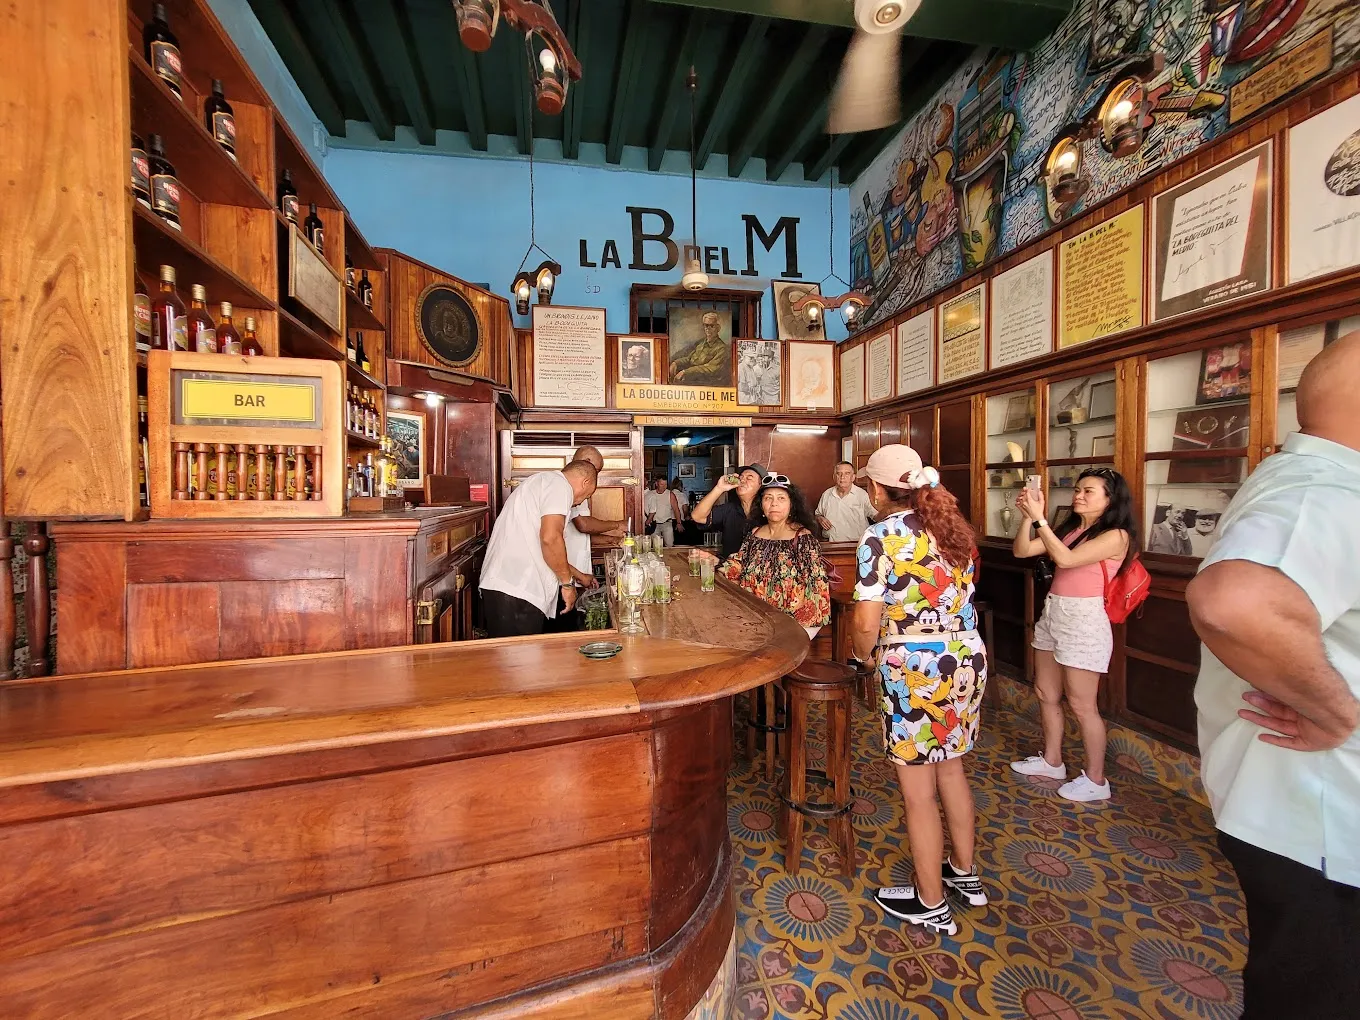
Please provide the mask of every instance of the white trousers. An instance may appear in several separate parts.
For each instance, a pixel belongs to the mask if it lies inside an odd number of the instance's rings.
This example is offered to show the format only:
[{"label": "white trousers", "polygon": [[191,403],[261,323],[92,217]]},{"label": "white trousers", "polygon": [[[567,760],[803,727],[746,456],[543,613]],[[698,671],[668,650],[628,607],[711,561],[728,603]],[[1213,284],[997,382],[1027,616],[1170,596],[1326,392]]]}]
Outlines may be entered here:
[{"label": "white trousers", "polygon": [[671,547],[675,545],[674,530],[674,521],[666,521],[655,523],[655,534],[661,534],[664,547]]}]

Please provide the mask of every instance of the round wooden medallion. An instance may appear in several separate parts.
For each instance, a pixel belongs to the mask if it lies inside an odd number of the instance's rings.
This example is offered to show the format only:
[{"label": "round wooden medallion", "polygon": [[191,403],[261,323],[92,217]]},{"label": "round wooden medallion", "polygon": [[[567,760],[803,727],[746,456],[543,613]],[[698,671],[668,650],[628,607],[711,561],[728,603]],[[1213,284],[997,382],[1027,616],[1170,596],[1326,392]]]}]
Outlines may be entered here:
[{"label": "round wooden medallion", "polygon": [[454,367],[461,367],[473,361],[480,351],[481,341],[480,325],[475,311],[464,296],[448,284],[436,283],[425,288],[417,301],[417,325],[420,338],[425,347],[439,362]]}]

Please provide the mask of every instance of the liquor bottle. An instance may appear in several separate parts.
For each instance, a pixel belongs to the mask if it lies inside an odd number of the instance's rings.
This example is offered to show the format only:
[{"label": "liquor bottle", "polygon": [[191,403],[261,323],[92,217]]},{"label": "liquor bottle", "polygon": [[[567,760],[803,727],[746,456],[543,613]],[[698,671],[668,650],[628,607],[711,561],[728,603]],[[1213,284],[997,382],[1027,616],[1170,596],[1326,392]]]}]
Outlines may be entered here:
[{"label": "liquor bottle", "polygon": [[351,383],[347,388],[347,430],[356,433],[360,431],[358,424],[358,403],[356,397],[356,389]]},{"label": "liquor bottle", "polygon": [[135,291],[133,308],[134,314],[134,330],[136,349],[140,354],[151,350],[153,337],[151,300],[147,288],[140,272],[134,270]]},{"label": "liquor bottle", "polygon": [[240,355],[243,351],[242,338],[234,326],[232,315],[232,305],[228,302],[222,302],[220,306],[220,319],[217,325],[216,336],[219,353]]},{"label": "liquor bottle", "polygon": [[245,319],[242,340],[242,348],[241,353],[246,356],[257,357],[264,356],[265,352],[259,343],[256,334],[256,320],[251,315]]},{"label": "liquor bottle", "polygon": [[324,232],[323,225],[317,214],[317,207],[315,203],[309,203],[309,213],[303,224],[304,235],[316,250],[318,254],[324,254]]},{"label": "liquor bottle", "polygon": [[367,423],[367,434],[370,439],[376,439],[378,432],[377,423],[378,417],[376,405],[372,393],[366,393]]},{"label": "liquor bottle", "polygon": [[371,394],[365,392],[362,396],[363,428],[364,435],[368,438],[373,438],[375,431],[373,424],[374,418],[374,410],[372,402]]},{"label": "liquor bottle", "polygon": [[206,309],[206,290],[202,284],[194,284],[191,288],[191,303],[186,317],[187,321],[188,349],[198,353],[218,353],[215,325],[212,318]]},{"label": "liquor bottle", "polygon": [[205,127],[225,152],[236,162],[236,129],[234,121],[233,109],[224,97],[222,80],[213,79],[211,85],[211,94],[205,99],[204,106]]},{"label": "liquor bottle", "polygon": [[345,285],[349,290],[354,290],[356,286],[356,280],[355,269],[348,253],[345,257]]},{"label": "liquor bottle", "polygon": [[142,138],[133,132],[131,146],[131,185],[135,199],[148,209],[152,209],[149,158]]},{"label": "liquor bottle", "polygon": [[355,361],[356,365],[367,372],[367,357],[364,349],[362,332],[357,332],[355,340]]},{"label": "liquor bottle", "polygon": [[149,139],[149,149],[148,166],[150,174],[150,188],[152,209],[174,229],[180,230],[180,188],[175,168],[166,157],[163,138],[158,134],[150,134]]},{"label": "liquor bottle", "polygon": [[149,506],[149,487],[147,477],[147,468],[149,436],[148,421],[148,399],[146,395],[138,395],[138,431],[139,441],[138,445],[139,459],[139,500],[142,506]]},{"label": "liquor bottle", "polygon": [[299,203],[296,190],[293,184],[291,171],[285,168],[282,173],[278,194],[278,202],[280,210],[288,221],[295,225],[299,224]]},{"label": "liquor bottle", "polygon": [[157,2],[152,4],[152,16],[143,29],[144,54],[153,71],[179,99],[183,102],[182,85],[183,66],[177,38],[169,28],[165,3]]},{"label": "liquor bottle", "polygon": [[368,271],[364,270],[360,281],[357,288],[357,294],[361,301],[367,308],[371,309],[373,300],[372,289],[372,285],[368,278]]},{"label": "liquor bottle", "polygon": [[173,266],[161,265],[160,270],[160,288],[152,304],[152,342],[155,349],[174,351],[188,350],[186,308],[176,289],[176,272]]},{"label": "liquor bottle", "polygon": [[347,336],[346,341],[346,356],[348,361],[357,365],[357,355],[355,345],[353,338]]}]

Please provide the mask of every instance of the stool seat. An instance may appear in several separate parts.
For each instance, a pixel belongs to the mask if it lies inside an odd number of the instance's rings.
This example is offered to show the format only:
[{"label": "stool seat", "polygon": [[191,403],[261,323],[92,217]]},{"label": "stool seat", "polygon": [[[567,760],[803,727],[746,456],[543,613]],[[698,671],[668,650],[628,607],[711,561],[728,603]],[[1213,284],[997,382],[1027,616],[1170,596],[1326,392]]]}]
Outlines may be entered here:
[{"label": "stool seat", "polygon": [[[851,818],[853,796],[850,785],[852,703],[857,677],[854,667],[822,659],[807,659],[784,677],[783,684],[788,700],[788,762],[782,799],[780,828],[785,835],[785,868],[791,875],[799,872],[805,818],[825,819],[840,853],[843,874],[852,875],[855,861],[855,842]],[[814,702],[825,703],[826,735],[826,770],[809,769],[807,764],[808,708]],[[808,800],[808,782],[829,789],[830,799],[821,803]]]},{"label": "stool seat", "polygon": [[855,676],[854,668],[846,664],[823,659],[807,658],[797,667],[785,676],[785,684],[794,683],[805,686],[824,687],[853,687]]}]

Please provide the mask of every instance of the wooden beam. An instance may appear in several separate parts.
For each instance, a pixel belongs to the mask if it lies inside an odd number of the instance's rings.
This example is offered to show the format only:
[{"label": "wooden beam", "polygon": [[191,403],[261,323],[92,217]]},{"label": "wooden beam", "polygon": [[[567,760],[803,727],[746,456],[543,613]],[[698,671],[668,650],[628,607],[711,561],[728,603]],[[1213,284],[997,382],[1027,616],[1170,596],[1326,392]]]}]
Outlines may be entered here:
[{"label": "wooden beam", "polygon": [[814,110],[810,112],[791,141],[779,155],[772,160],[767,160],[767,181],[777,181],[788,167],[825,127],[829,100],[829,91]]},{"label": "wooden beam", "polygon": [[[563,114],[563,158],[570,160],[578,160],[582,125],[584,118],[583,80],[569,86],[567,101]],[[588,58],[588,48],[591,3],[587,0],[567,0],[567,22],[566,29],[568,40],[583,66]]]},{"label": "wooden beam", "polygon": [[[817,160],[809,166],[805,164],[804,173],[804,179],[810,181],[815,181],[821,178],[836,162],[849,144],[859,136],[853,134],[843,134],[832,137],[827,148]],[[845,183],[843,175],[841,183]]]},{"label": "wooden beam", "polygon": [[418,141],[424,145],[435,145],[435,129],[429,102],[409,20],[409,11],[404,10],[399,14],[393,0],[369,0],[379,34],[385,42],[390,59],[388,64],[393,72]]},{"label": "wooden beam", "polygon": [[286,66],[297,82],[312,109],[331,135],[341,137],[345,135],[345,117],[304,37],[285,7],[276,0],[250,0],[251,8],[282,57]]},{"label": "wooden beam", "polygon": [[309,12],[309,20],[331,40],[333,52],[339,57],[364,109],[378,139],[390,141],[395,139],[395,124],[387,105],[375,87],[372,64],[366,49],[362,48],[351,21],[351,15],[343,0],[303,0],[303,8]]},{"label": "wooden beam", "polygon": [[684,27],[665,86],[664,105],[656,125],[648,160],[649,171],[658,171],[661,167],[677,114],[691,101],[686,86],[686,80],[694,47],[704,26],[704,15],[698,9],[691,9],[685,14]]},{"label": "wooden beam", "polygon": [[616,164],[621,162],[628,116],[633,99],[631,92],[637,69],[645,58],[643,38],[650,23],[650,14],[645,0],[627,0],[626,21],[621,59],[614,92],[610,123],[606,146],[606,162]]},{"label": "wooden beam", "polygon": [[534,105],[527,51],[521,34],[505,31],[509,38],[509,73],[511,77],[511,97],[514,107],[517,147],[519,153],[529,155],[532,146]]},{"label": "wooden beam", "polygon": [[736,55],[732,61],[698,145],[696,163],[699,169],[704,168],[716,145],[717,141],[739,106],[742,93],[742,85],[758,58],[764,36],[770,24],[769,18],[753,17],[749,23]]},{"label": "wooden beam", "polygon": [[750,157],[763,144],[796,84],[804,77],[812,66],[826,41],[829,31],[824,25],[810,25],[805,31],[797,49],[792,57],[787,60],[775,85],[766,95],[765,102],[749,128],[742,134],[740,142],[729,155],[728,173],[730,177],[738,177]]},{"label": "wooden beam", "polygon": [[470,146],[476,151],[486,151],[488,146],[488,133],[479,70],[474,55],[464,47],[457,35],[455,19],[451,5],[441,5],[442,15],[448,22],[447,49],[454,67],[454,76],[457,83],[461,108],[463,112]]}]

